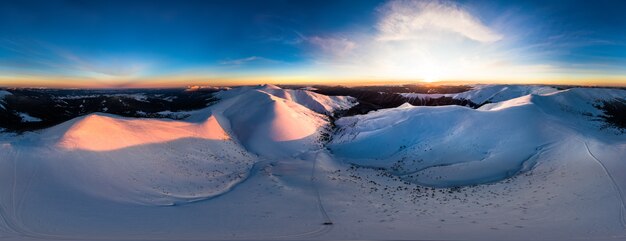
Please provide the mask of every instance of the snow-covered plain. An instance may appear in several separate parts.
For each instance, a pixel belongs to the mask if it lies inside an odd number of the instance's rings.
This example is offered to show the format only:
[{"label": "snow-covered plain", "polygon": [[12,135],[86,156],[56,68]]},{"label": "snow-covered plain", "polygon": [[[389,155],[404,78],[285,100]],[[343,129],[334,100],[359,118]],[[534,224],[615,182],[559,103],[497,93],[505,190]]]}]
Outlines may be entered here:
[{"label": "snow-covered plain", "polygon": [[194,239],[308,239],[580,239],[606,240],[626,238],[624,196],[626,185],[626,137],[593,118],[602,112],[593,106],[601,99],[626,98],[626,91],[615,89],[576,89],[558,90],[540,86],[483,86],[457,95],[478,102],[493,102],[478,109],[457,106],[417,107],[407,105],[339,119],[328,143],[329,120],[324,114],[354,106],[353,98],[324,96],[305,90],[286,90],[268,85],[225,90],[217,93],[218,103],[191,113],[184,121],[130,118],[98,113],[80,117],[48,129],[19,135],[0,134],[0,239],[58,239],[62,240],[117,239],[183,240]]}]

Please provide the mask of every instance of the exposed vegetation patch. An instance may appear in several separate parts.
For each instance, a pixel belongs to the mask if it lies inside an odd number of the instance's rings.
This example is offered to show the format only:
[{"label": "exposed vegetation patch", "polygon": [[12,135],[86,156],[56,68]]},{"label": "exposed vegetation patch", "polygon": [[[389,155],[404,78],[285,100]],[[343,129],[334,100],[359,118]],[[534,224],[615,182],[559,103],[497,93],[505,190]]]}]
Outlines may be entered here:
[{"label": "exposed vegetation patch", "polygon": [[596,107],[600,109],[605,113],[603,115],[599,116],[603,121],[607,123],[608,126],[620,129],[622,133],[626,132],[626,99],[616,99],[609,101],[601,101]]}]

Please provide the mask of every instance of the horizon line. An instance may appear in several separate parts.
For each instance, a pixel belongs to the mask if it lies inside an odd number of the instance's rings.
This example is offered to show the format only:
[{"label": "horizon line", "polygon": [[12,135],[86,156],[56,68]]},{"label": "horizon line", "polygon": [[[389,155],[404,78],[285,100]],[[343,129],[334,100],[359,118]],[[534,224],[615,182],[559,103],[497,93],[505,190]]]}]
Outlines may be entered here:
[{"label": "horizon line", "polygon": [[172,83],[154,84],[126,84],[114,85],[108,84],[93,85],[51,84],[46,85],[40,84],[5,84],[0,83],[0,88],[5,89],[83,89],[87,90],[106,89],[187,89],[193,87],[232,87],[251,86],[266,85],[268,84],[280,86],[342,86],[347,87],[370,86],[398,86],[409,85],[432,86],[495,85],[532,85],[555,86],[577,87],[598,88],[626,88],[626,80],[620,83],[616,83],[607,82],[603,83],[575,82],[568,83],[563,81],[556,81],[552,82],[544,81],[530,81],[526,82],[520,81],[513,82],[507,81],[469,81],[447,80],[428,82],[419,80],[407,81],[393,80],[383,81],[361,81],[357,82],[351,81],[319,81],[315,82],[309,81],[295,81],[291,82],[275,81],[257,81],[237,83],[228,83],[222,82],[210,83],[210,81],[204,82],[193,82],[177,85]]}]

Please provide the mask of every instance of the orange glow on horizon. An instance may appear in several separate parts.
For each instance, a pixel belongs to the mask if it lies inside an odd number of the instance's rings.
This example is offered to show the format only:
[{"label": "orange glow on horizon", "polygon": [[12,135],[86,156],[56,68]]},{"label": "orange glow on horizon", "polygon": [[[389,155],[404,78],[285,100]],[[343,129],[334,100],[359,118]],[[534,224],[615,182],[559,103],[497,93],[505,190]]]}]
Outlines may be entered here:
[{"label": "orange glow on horizon", "polygon": [[110,80],[67,77],[0,77],[0,87],[17,88],[83,88],[87,89],[110,88],[183,88],[196,85],[211,86],[237,86],[267,84],[290,85],[342,85],[346,86],[369,85],[389,85],[412,84],[437,85],[496,84],[534,84],[557,85],[601,86],[614,87],[626,87],[626,76],[605,77],[593,78],[565,78],[543,79],[519,79],[497,80],[493,79],[475,80],[462,80],[406,79],[360,78],[341,78],[306,76],[282,76],[236,77],[212,77],[190,76],[169,76],[165,77],[139,78],[124,80]]}]

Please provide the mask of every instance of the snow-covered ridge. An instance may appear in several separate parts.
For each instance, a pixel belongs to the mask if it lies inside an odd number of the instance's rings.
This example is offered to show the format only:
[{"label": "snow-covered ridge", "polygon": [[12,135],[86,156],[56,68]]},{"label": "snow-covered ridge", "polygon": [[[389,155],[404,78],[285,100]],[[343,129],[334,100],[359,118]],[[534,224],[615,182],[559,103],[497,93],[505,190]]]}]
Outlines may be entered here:
[{"label": "snow-covered ridge", "polygon": [[316,93],[309,90],[301,89],[283,89],[274,85],[267,84],[253,87],[243,87],[237,88],[232,91],[218,93],[218,96],[230,96],[240,94],[250,90],[262,91],[279,98],[295,102],[316,112],[322,114],[329,114],[335,111],[349,108],[358,104],[355,98],[347,96],[328,96]]},{"label": "snow-covered ridge", "polygon": [[[39,160],[38,164],[47,168],[45,175],[49,175],[62,187],[100,198],[125,203],[137,203],[147,205],[171,205],[177,203],[200,200],[223,194],[246,178],[254,160],[242,147],[232,140],[214,116],[210,116],[200,123],[168,120],[128,118],[108,114],[96,113],[74,119],[54,127],[42,131],[41,136],[45,137],[39,145],[44,149],[32,148],[33,155],[50,156]],[[54,147],[49,150],[46,146]]]},{"label": "snow-covered ridge", "polygon": [[405,179],[423,184],[435,186],[463,186],[500,180],[531,168],[537,156],[545,149],[562,140],[571,139],[581,131],[598,129],[598,123],[588,116],[596,116],[602,113],[594,105],[599,100],[626,97],[626,91],[617,89],[580,89],[576,88],[544,94],[531,94],[484,106],[478,110],[457,106],[425,107],[412,107],[405,105],[400,108],[381,110],[360,116],[341,118],[336,123],[342,130],[329,146],[335,155],[358,165],[388,168]]},{"label": "snow-covered ridge", "polygon": [[[74,150],[74,149],[94,151],[110,151],[135,146],[166,142],[186,138],[194,138],[214,140],[228,140],[230,138],[216,120],[215,117],[212,116],[202,123],[191,123],[176,121],[149,119],[143,119],[127,118],[106,114],[90,114],[90,115],[78,118],[72,121],[71,127],[64,132],[60,141],[59,146],[65,149]],[[52,128],[53,131],[58,128]]]},{"label": "snow-covered ridge", "polygon": [[356,98],[343,96],[328,96],[320,94],[307,90],[299,89],[295,90],[291,89],[282,89],[275,86],[267,86],[263,90],[275,96],[298,103],[318,113],[325,114],[330,114],[335,111],[349,108],[357,104]]},{"label": "snow-covered ridge", "polygon": [[4,90],[0,90],[0,108],[5,109],[4,104],[3,106],[4,99],[6,96],[11,95],[12,95],[12,93]]},{"label": "snow-covered ridge", "polygon": [[63,187],[103,199],[126,203],[138,203],[148,205],[168,205],[211,198],[225,193],[247,178],[254,163],[263,158],[284,158],[321,148],[320,132],[329,120],[322,114],[341,108],[347,108],[353,103],[350,98],[324,96],[307,91],[283,90],[274,86],[260,86],[235,88],[217,93],[220,102],[201,110],[189,112],[189,117],[183,120],[128,118],[109,114],[97,113],[79,117],[32,135],[39,135],[30,154],[49,158],[36,159],[50,177]]},{"label": "snow-covered ridge", "polygon": [[476,104],[493,103],[507,100],[531,94],[538,95],[543,95],[553,93],[559,91],[558,89],[549,86],[527,85],[477,85],[472,89],[466,92],[451,94],[430,94],[408,93],[400,93],[400,95],[410,99],[426,99],[446,97],[450,97],[456,99],[463,99],[472,101]]},{"label": "snow-covered ridge", "polygon": [[[119,149],[132,146],[163,142],[184,138],[197,138],[218,140],[231,138],[227,133],[232,133],[235,139],[255,153],[267,152],[270,147],[261,147],[269,142],[286,144],[290,142],[305,139],[315,139],[318,129],[327,123],[324,117],[316,113],[328,113],[339,109],[348,108],[355,103],[353,98],[338,96],[330,97],[303,90],[285,90],[269,85],[253,87],[243,87],[221,92],[216,95],[222,100],[214,105],[205,109],[193,112],[187,121],[180,121],[149,119],[126,118],[108,114],[93,114],[78,118],[61,125],[66,126],[70,125],[62,136],[61,146],[67,149],[77,149],[98,151]],[[120,141],[109,141],[101,136],[113,137]]]},{"label": "snow-covered ridge", "polygon": [[[213,106],[209,107],[218,117],[222,122],[228,123],[229,129],[241,144],[253,153],[271,157],[284,156],[289,156],[320,146],[316,143],[319,138],[319,132],[328,122],[326,117],[290,99],[274,95],[269,92],[282,93],[277,87],[260,86],[262,87],[242,87],[222,92],[216,95],[221,101]],[[193,115],[190,119],[198,118]]]}]

